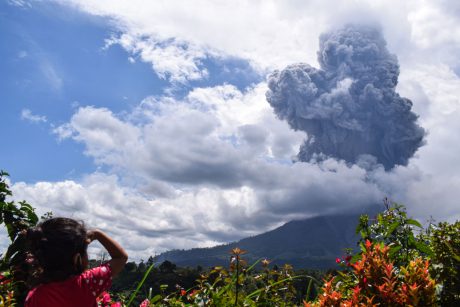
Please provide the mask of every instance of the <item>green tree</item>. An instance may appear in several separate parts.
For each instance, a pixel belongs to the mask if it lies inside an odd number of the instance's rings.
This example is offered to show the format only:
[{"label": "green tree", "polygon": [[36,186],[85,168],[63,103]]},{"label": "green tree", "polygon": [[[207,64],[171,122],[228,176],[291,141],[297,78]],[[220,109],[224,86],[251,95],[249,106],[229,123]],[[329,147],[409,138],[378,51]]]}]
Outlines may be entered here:
[{"label": "green tree", "polygon": [[0,225],[4,225],[7,231],[10,242],[9,246],[4,254],[2,254],[0,261],[0,272],[9,272],[13,280],[11,287],[14,292],[15,300],[20,304],[24,299],[27,292],[27,288],[26,283],[28,279],[28,273],[26,247],[26,240],[24,234],[27,229],[36,225],[39,219],[31,205],[23,201],[17,203],[13,201],[8,201],[8,197],[13,196],[7,182],[8,173],[0,170]]},{"label": "green tree", "polygon": [[432,256],[433,252],[425,240],[415,234],[424,232],[421,224],[417,221],[408,217],[404,206],[394,203],[390,203],[388,199],[384,199],[385,210],[377,214],[375,218],[371,219],[368,215],[361,215],[359,223],[356,232],[362,236],[359,242],[362,251],[364,248],[364,244],[367,239],[373,242],[378,242],[390,247],[389,256],[396,266],[407,265],[413,257],[422,256]]},{"label": "green tree", "polygon": [[176,268],[176,265],[173,263],[167,260],[164,261],[164,262],[160,264],[159,269],[161,273],[173,273]]}]

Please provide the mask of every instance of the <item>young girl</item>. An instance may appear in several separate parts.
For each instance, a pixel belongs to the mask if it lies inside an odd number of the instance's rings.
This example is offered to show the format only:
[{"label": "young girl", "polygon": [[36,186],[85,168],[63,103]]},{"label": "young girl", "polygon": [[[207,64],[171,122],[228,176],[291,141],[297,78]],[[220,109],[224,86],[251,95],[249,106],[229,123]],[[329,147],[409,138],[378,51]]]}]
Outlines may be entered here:
[{"label": "young girl", "polygon": [[[51,218],[28,230],[27,237],[30,244],[31,261],[36,269],[35,274],[39,285],[28,293],[25,303],[25,307],[42,307],[67,306],[90,307],[97,306],[96,299],[102,292],[108,290],[111,285],[112,278],[122,270],[128,258],[127,254],[119,244],[100,230],[86,230],[83,224],[68,218]],[[99,241],[110,255],[111,260],[95,268],[87,270],[88,262],[87,246],[94,240]]]}]

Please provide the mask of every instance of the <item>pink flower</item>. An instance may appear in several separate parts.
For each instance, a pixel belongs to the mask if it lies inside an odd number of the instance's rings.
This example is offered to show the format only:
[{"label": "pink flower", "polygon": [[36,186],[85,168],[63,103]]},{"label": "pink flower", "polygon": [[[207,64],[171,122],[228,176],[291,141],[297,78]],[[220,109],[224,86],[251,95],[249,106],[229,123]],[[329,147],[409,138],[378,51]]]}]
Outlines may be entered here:
[{"label": "pink flower", "polygon": [[103,292],[102,295],[102,303],[105,304],[109,304],[111,302],[111,298],[109,293],[105,292]]},{"label": "pink flower", "polygon": [[341,263],[341,259],[340,258],[336,258],[335,262],[338,264]]},{"label": "pink flower", "polygon": [[140,305],[139,307],[149,307],[150,305],[150,303],[148,299],[145,299]]},{"label": "pink flower", "polygon": [[109,306],[112,307],[122,307],[121,303],[120,302],[116,302],[114,303],[113,303]]}]

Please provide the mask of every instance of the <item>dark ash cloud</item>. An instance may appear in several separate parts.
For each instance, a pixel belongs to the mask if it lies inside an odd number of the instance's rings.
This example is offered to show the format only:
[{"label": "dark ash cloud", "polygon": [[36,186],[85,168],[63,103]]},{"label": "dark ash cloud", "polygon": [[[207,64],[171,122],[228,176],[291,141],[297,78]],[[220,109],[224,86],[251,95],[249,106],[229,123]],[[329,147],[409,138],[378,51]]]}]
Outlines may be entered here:
[{"label": "dark ash cloud", "polygon": [[397,58],[387,50],[385,41],[379,29],[367,26],[348,25],[341,29],[321,35],[318,56],[320,70],[303,63],[291,65],[281,71],[275,71],[269,78],[268,83],[269,89],[266,96],[278,117],[287,121],[293,129],[305,131],[309,137],[301,147],[297,157],[302,161],[321,160],[328,156],[355,163],[364,157],[374,156],[387,170],[397,165],[407,165],[409,159],[423,143],[424,131],[417,123],[417,115],[411,111],[412,103],[409,99],[401,97],[394,91],[398,81],[399,69]]}]

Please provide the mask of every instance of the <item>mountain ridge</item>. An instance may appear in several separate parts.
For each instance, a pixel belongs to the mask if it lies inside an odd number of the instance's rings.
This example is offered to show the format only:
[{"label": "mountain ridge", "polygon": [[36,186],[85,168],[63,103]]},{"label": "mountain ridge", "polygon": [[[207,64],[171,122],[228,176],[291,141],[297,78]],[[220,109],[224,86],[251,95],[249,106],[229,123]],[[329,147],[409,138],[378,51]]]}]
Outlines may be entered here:
[{"label": "mountain ridge", "polygon": [[179,266],[195,266],[210,267],[219,265],[227,266],[229,262],[231,249],[238,247],[246,251],[242,258],[252,263],[262,258],[268,258],[272,264],[281,265],[288,263],[296,268],[323,269],[334,268],[335,264],[335,259],[344,255],[346,248],[356,249],[359,236],[354,232],[359,222],[359,213],[352,213],[348,214],[324,215],[301,220],[294,220],[286,223],[281,226],[267,232],[233,242],[208,248],[195,248],[188,250],[176,250],[168,251],[154,257],[155,262],[171,261]]}]

